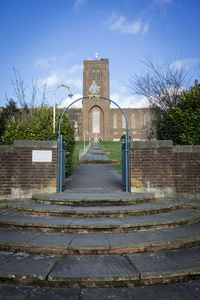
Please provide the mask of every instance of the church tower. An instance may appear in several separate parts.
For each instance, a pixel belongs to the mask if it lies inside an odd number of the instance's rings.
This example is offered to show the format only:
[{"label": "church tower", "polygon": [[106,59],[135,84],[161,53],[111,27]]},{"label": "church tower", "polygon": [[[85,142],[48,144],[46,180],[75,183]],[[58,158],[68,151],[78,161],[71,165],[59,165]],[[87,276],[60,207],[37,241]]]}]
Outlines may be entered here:
[{"label": "church tower", "polygon": [[101,60],[95,59],[97,60],[86,60],[84,61],[83,82],[83,96],[88,96],[90,87],[93,82],[94,81],[97,85],[99,89],[98,95],[108,98],[110,97],[109,76],[109,63],[108,59],[99,59]]},{"label": "church tower", "polygon": [[[110,136],[109,117],[110,103],[106,100],[99,97],[102,96],[108,98],[110,97],[109,74],[109,63],[108,59],[102,59],[98,60],[96,55],[96,60],[84,60],[83,81],[83,96],[87,98],[82,101],[83,107],[83,120],[82,137],[89,140],[93,139],[97,141],[98,139],[105,140],[109,140]],[[95,94],[94,98],[90,94]],[[94,93],[90,92],[93,88]]]}]

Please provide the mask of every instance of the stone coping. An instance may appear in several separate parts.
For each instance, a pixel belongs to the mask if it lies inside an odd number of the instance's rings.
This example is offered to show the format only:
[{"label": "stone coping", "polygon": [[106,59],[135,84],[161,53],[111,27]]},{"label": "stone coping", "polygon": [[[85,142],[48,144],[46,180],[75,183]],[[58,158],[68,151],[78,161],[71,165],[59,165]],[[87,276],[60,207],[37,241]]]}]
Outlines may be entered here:
[{"label": "stone coping", "polygon": [[0,152],[13,152],[14,151],[14,147],[9,145],[0,145]]},{"label": "stone coping", "polygon": [[187,145],[173,146],[173,142],[170,140],[157,140],[153,141],[148,140],[144,141],[132,141],[130,144],[130,148],[133,149],[142,148],[140,149],[147,148],[172,148],[173,152],[176,153],[196,153],[200,152],[200,145]]},{"label": "stone coping", "polygon": [[130,147],[131,149],[138,148],[172,148],[173,146],[173,144],[171,140],[157,140],[153,141],[148,140],[144,141],[133,141],[130,143]]},{"label": "stone coping", "polygon": [[57,141],[48,141],[32,140],[15,140],[14,143],[14,147],[18,147],[22,148],[20,147],[29,148],[27,147],[34,148],[57,148]]}]

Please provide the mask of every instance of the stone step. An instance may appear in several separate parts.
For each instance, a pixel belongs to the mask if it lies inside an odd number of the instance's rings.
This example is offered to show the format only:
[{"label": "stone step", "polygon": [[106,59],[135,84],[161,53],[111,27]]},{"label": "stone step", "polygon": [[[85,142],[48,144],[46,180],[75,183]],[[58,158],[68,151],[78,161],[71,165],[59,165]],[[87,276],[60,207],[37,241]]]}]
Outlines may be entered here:
[{"label": "stone step", "polygon": [[24,201],[9,201],[5,204],[5,208],[7,208],[14,211],[18,211],[25,214],[32,214],[54,216],[79,217],[115,217],[130,216],[143,215],[154,214],[162,212],[166,212],[174,210],[178,208],[178,204],[175,200],[171,201],[170,200],[162,201],[156,201],[147,203],[143,203],[135,205],[117,206],[85,206],[81,207],[53,205],[43,204],[28,200]]},{"label": "stone step", "polygon": [[200,274],[200,247],[195,247],[190,249],[183,249],[149,253],[138,253],[126,255],[69,255],[65,256],[57,255],[36,255],[19,252],[0,252],[0,262],[1,266],[0,273],[0,281],[27,284],[57,286],[83,286],[87,287],[106,286],[129,286],[180,281],[199,278]]},{"label": "stone step", "polygon": [[93,158],[89,156],[85,156],[85,158],[79,163],[82,164],[112,164],[112,160],[106,159],[105,160],[104,155],[99,156],[101,155],[97,156],[95,156],[95,159],[91,159]]},{"label": "stone step", "polygon": [[25,300],[29,299],[34,300],[93,300],[106,300],[110,299],[119,300],[134,300],[132,299],[142,300],[146,299],[151,300],[159,299],[166,300],[172,299],[181,300],[186,299],[195,300],[199,299],[200,283],[199,279],[187,282],[182,282],[171,284],[159,284],[146,286],[122,287],[104,287],[102,288],[98,287],[94,288],[88,287],[79,287],[65,288],[42,287],[2,284],[0,286],[0,290],[1,300]]},{"label": "stone step", "polygon": [[47,253],[62,254],[121,254],[143,252],[152,252],[169,249],[176,249],[200,245],[200,223],[197,224],[185,225],[178,227],[155,230],[151,230],[125,233],[90,233],[86,234],[82,233],[68,233],[60,232],[50,233],[38,231],[22,230],[4,228],[0,227],[0,250],[23,251],[23,252],[47,254]]},{"label": "stone step", "polygon": [[105,155],[105,154],[102,150],[98,149],[92,149],[88,150],[87,154],[96,155]]},{"label": "stone step", "polygon": [[105,218],[106,217],[98,218],[80,218],[49,216],[26,215],[15,212],[12,212],[8,210],[2,209],[0,212],[0,226],[6,226],[14,228],[35,229],[46,231],[54,231],[77,232],[128,232],[138,230],[142,230],[156,228],[164,228],[171,227],[179,225],[187,224],[196,223],[200,220],[200,211],[193,209],[179,209],[168,212],[151,215],[121,217]]},{"label": "stone step", "polygon": [[72,206],[107,206],[126,205],[142,203],[152,201],[154,200],[154,193],[134,193],[134,194],[123,192],[110,192],[101,190],[100,192],[93,192],[86,190],[85,192],[80,190],[80,192],[69,192],[49,194],[33,194],[32,199],[35,201],[40,203],[53,204]]}]

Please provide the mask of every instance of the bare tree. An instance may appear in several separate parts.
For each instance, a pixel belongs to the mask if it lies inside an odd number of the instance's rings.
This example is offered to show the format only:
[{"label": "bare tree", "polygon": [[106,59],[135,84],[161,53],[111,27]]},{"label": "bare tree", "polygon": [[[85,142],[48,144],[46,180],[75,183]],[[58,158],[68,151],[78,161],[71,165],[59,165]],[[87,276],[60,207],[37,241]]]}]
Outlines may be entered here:
[{"label": "bare tree", "polygon": [[142,75],[134,75],[129,82],[130,91],[134,94],[141,95],[147,98],[151,107],[156,109],[160,109],[166,111],[175,106],[179,103],[180,99],[180,95],[182,94],[183,90],[188,84],[188,79],[189,73],[183,64],[179,64],[178,66],[175,64],[164,63],[163,65],[157,65],[149,59],[141,62],[146,67],[146,72]]},{"label": "bare tree", "polygon": [[21,107],[23,108],[27,106],[25,91],[25,88],[23,79],[21,77],[20,73],[14,68],[13,67],[14,76],[14,80],[11,81],[13,87],[14,93],[15,96]]},{"label": "bare tree", "polygon": [[39,87],[37,80],[32,80],[31,84],[31,88],[27,91],[25,87],[24,81],[21,76],[19,71],[14,68],[13,69],[14,74],[14,78],[11,82],[13,87],[15,98],[21,108],[26,110],[30,108],[32,112],[38,105],[43,106],[45,106],[46,102],[46,94],[47,82],[44,82],[42,87]]}]

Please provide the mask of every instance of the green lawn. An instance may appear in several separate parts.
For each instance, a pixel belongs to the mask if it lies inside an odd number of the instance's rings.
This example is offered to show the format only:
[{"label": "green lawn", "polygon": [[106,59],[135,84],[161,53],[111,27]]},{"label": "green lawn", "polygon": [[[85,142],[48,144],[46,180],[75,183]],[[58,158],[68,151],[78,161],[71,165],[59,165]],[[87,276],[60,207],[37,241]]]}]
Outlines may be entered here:
[{"label": "green lawn", "polygon": [[[79,150],[84,149],[84,141],[76,141],[75,144],[75,146],[73,154],[73,159],[72,170],[78,167],[79,163]],[[86,147],[89,143],[87,140],[85,143],[85,145]]]},{"label": "green lawn", "polygon": [[112,164],[115,169],[121,174],[122,172],[121,152],[121,142],[119,141],[104,141],[100,143],[102,149],[108,157],[109,159],[117,161],[116,163]]}]

